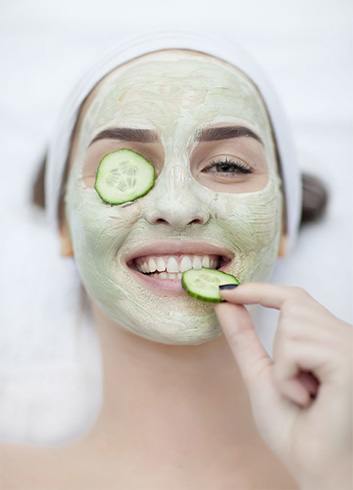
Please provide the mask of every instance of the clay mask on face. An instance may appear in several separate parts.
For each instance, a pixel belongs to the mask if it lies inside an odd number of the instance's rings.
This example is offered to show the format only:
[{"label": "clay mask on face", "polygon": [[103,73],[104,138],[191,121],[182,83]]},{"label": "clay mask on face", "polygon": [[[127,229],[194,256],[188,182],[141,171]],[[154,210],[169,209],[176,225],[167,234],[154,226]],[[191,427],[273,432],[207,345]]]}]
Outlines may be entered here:
[{"label": "clay mask on face", "polygon": [[[212,305],[191,298],[186,293],[181,296],[168,296],[165,291],[156,292],[138,281],[123,259],[129,252],[152,241],[174,240],[206,242],[225,248],[235,255],[228,270],[242,281],[268,280],[277,257],[281,232],[282,194],[270,124],[263,102],[255,87],[242,72],[235,67],[208,55],[186,50],[165,50],[145,55],[115,69],[97,87],[80,126],[77,145],[69,176],[65,198],[66,213],[74,250],[75,260],[85,287],[92,300],[119,326],[147,339],[167,344],[196,345],[213,339],[221,334]],[[266,170],[258,184],[235,184],[231,186],[210,180],[201,182],[195,176],[197,165],[192,168],[191,161],[200,162],[208,150],[201,151],[194,138],[195,132],[220,123],[247,126],[262,139]],[[155,162],[158,175],[156,183],[149,193],[128,205],[112,206],[104,204],[94,189],[94,171],[104,153],[125,147],[134,149]],[[89,145],[93,138],[103,130],[117,127],[144,128],[158,132],[161,150],[158,155],[154,145],[140,145],[127,141],[102,141]]]}]

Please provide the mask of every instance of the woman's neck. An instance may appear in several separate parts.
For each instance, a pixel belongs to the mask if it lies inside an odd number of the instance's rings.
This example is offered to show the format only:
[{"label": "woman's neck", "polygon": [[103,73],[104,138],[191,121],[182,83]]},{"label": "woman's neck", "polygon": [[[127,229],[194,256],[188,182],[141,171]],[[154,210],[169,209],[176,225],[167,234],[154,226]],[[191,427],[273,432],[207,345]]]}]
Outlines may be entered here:
[{"label": "woman's neck", "polygon": [[148,449],[148,453],[152,458],[157,455],[188,451],[192,440],[193,448],[205,452],[217,450],[217,444],[221,448],[247,443],[255,437],[256,432],[246,391],[234,358],[223,335],[209,342],[194,346],[183,346],[167,345],[147,340],[130,332],[113,322],[97,307],[92,304],[92,311],[100,343],[103,373],[103,399],[99,414],[87,439],[94,444],[125,449],[135,451]]}]

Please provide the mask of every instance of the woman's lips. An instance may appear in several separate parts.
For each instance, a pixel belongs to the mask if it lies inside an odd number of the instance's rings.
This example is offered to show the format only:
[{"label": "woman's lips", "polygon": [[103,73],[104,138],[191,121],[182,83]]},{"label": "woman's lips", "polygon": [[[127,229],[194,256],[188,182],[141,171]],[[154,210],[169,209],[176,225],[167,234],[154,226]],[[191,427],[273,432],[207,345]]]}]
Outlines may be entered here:
[{"label": "woman's lips", "polygon": [[221,266],[218,270],[226,271],[234,258],[234,253],[220,245],[203,241],[185,240],[160,240],[146,243],[142,246],[130,250],[127,254],[123,253],[120,259],[124,265],[136,279],[139,283],[148,288],[160,296],[182,296],[187,294],[182,287],[181,282],[181,278],[171,279],[170,278],[162,279],[156,274],[149,274],[141,272],[137,269],[134,260],[139,257],[165,255],[167,253],[171,255],[181,255],[188,254],[201,256],[206,255],[222,257]]},{"label": "woman's lips", "polygon": [[128,263],[137,257],[152,255],[168,254],[173,255],[187,254],[200,255],[216,255],[224,257],[228,261],[232,260],[235,257],[233,252],[221,246],[201,241],[181,240],[162,240],[148,243],[141,247],[141,246],[131,250],[131,248],[127,254],[122,254],[121,260]]},{"label": "woman's lips", "polygon": [[181,279],[160,279],[157,274],[145,274],[140,272],[136,269],[129,267],[129,269],[139,282],[153,290],[157,293],[161,293],[162,291],[167,294],[181,296],[187,293],[184,290],[181,285]]}]

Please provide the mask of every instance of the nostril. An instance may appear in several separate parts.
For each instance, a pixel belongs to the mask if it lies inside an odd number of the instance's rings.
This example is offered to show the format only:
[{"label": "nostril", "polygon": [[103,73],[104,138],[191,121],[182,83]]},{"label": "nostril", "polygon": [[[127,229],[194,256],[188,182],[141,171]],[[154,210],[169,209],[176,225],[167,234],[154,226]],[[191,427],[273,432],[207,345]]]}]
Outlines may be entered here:
[{"label": "nostril", "polygon": [[168,224],[168,221],[162,218],[157,218],[159,219],[155,220],[155,224]]},{"label": "nostril", "polygon": [[189,224],[203,224],[204,222],[205,221],[200,218],[196,218],[192,220]]},{"label": "nostril", "polygon": [[[153,221],[154,224],[172,224],[172,219],[170,222],[167,220],[162,218],[158,218]],[[187,223],[187,225],[196,224],[203,224],[204,222],[205,221],[201,218],[196,218]]]}]

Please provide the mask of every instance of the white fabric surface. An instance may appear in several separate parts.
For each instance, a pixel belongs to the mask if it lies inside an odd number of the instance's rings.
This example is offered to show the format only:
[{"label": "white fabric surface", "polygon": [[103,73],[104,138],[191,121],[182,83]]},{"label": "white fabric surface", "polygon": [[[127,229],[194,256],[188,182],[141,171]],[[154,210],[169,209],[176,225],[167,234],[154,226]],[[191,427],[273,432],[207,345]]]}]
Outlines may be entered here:
[{"label": "white fabric surface", "polygon": [[[280,261],[272,281],[303,287],[338,317],[352,323],[353,244],[352,239],[353,208],[352,197],[352,101],[350,95],[352,68],[350,47],[352,3],[344,0],[338,6],[334,0],[324,2],[299,0],[291,6],[272,0],[265,2],[220,1],[206,9],[203,2],[190,3],[183,0],[174,7],[161,2],[123,4],[124,16],[117,2],[103,0],[91,6],[82,0],[73,3],[68,0],[45,2],[41,0],[34,2],[16,0],[2,7],[0,22],[1,87],[0,94],[0,128],[2,155],[2,168],[0,266],[0,442],[12,441],[46,445],[65,443],[87,428],[99,408],[101,376],[97,339],[88,318],[79,318],[80,288],[72,259],[60,259],[58,242],[46,225],[45,216],[29,205],[30,187],[40,157],[60,106],[74,82],[92,57],[108,47],[117,32],[132,32],[147,22],[160,26],[190,26],[202,22],[205,30],[236,29],[239,41],[265,68],[281,99],[290,121],[302,168],[320,175],[330,188],[331,198],[327,215],[322,222],[306,227],[301,233],[297,247],[289,261]],[[266,347],[270,353],[278,312],[263,309],[258,328],[267,333]],[[60,277],[68,282],[64,292],[54,288]],[[47,264],[42,261],[44,250],[51,257]],[[33,290],[39,295],[33,299]]]}]

